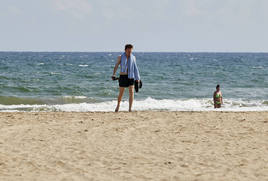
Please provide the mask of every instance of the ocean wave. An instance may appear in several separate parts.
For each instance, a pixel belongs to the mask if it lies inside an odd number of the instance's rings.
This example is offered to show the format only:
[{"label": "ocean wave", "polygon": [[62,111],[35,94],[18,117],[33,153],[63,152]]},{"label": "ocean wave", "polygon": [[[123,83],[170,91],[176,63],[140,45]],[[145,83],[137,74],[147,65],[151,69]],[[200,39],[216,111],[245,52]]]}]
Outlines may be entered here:
[{"label": "ocean wave", "polygon": [[3,105],[19,105],[23,104],[27,105],[44,104],[46,103],[40,99],[28,98],[17,97],[7,96],[0,96],[0,104]]},{"label": "ocean wave", "polygon": [[79,67],[88,67],[88,65],[84,64],[80,64]]},{"label": "ocean wave", "polygon": [[86,99],[88,97],[84,96],[64,96],[64,98],[71,99]]},{"label": "ocean wave", "polygon": [[253,66],[252,69],[263,69],[265,67],[261,66]]},{"label": "ocean wave", "polygon": [[[0,96],[0,105],[4,106],[5,105],[10,105],[14,106],[19,105],[27,105],[31,106],[36,105],[55,105],[60,104],[58,105],[67,104],[88,103],[92,103],[96,102],[96,100],[92,98],[89,98],[85,96],[67,96],[51,97],[47,98],[47,97],[40,98],[32,97],[22,97],[4,96]],[[26,106],[27,108],[29,107],[27,106]]]},{"label": "ocean wave", "polygon": [[53,75],[60,75],[62,73],[56,72],[51,72],[48,74]]},{"label": "ocean wave", "polygon": [[[138,100],[134,102],[133,109],[137,111],[155,110],[178,111],[238,111],[268,111],[267,101],[248,101],[236,99],[225,99],[224,103],[222,108],[214,110],[213,103],[211,99],[182,99],[178,100],[166,99],[159,100],[151,98],[148,98],[143,100]],[[115,101],[109,101],[97,103],[74,103],[70,104],[40,105],[22,105],[24,104],[16,105],[0,105],[0,111],[53,111],[76,112],[109,112],[113,111],[118,101],[114,100]],[[121,104],[121,111],[128,111],[128,101],[123,101]]]}]

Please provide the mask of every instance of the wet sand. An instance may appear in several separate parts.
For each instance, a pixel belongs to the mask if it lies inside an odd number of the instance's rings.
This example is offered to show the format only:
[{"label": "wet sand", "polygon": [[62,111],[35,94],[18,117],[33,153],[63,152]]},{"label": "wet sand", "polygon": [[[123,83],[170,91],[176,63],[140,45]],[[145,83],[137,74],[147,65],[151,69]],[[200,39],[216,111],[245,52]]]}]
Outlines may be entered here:
[{"label": "wet sand", "polygon": [[193,180],[215,181],[246,180],[251,181],[256,180],[263,181],[268,180],[268,112],[175,112],[145,111],[147,112],[119,113],[75,113],[59,112],[17,113],[0,113],[0,180],[80,180],[121,181],[129,180],[184,181]]}]

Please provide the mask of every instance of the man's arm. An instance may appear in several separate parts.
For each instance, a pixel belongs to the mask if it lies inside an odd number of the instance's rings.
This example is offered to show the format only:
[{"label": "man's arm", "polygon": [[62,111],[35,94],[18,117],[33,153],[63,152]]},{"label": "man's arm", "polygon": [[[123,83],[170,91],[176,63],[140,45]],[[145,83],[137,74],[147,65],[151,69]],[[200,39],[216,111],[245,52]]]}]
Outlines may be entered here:
[{"label": "man's arm", "polygon": [[113,78],[115,76],[119,65],[121,62],[121,56],[118,56],[117,63],[115,65],[113,72]]}]

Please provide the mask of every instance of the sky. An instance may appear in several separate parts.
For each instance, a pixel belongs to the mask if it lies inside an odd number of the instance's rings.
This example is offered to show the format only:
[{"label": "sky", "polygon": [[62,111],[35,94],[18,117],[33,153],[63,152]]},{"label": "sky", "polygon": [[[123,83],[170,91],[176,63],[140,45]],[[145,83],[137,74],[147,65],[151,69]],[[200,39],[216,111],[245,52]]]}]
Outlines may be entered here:
[{"label": "sky", "polygon": [[130,43],[134,45],[135,51],[158,52],[268,52],[268,0],[0,0],[0,51],[106,51],[122,51],[125,44]]}]

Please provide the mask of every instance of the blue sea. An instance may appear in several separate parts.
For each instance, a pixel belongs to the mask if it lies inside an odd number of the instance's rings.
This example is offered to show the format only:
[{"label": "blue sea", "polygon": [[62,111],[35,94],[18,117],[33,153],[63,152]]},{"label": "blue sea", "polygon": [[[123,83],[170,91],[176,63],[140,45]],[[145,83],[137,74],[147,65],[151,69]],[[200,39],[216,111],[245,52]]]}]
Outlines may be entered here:
[{"label": "blue sea", "polygon": [[[143,87],[140,92],[135,94],[135,101],[133,106],[133,110],[203,111],[214,111],[212,97],[216,85],[220,83],[224,104],[220,111],[268,111],[268,53],[151,53],[135,52],[135,54],[143,83]],[[118,92],[118,82],[110,80],[116,60],[120,52],[100,52],[96,53],[80,52],[0,52],[0,111],[109,111],[113,111],[116,105]],[[128,92],[126,91],[124,96],[124,100],[121,107],[123,111],[128,110]]]}]

